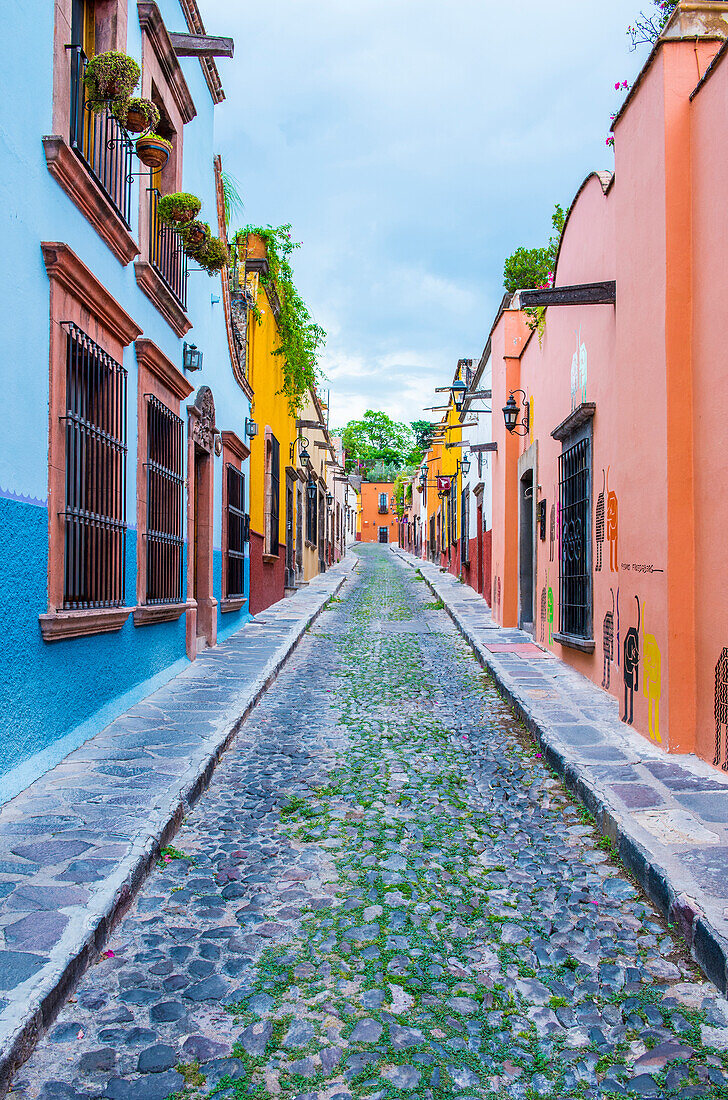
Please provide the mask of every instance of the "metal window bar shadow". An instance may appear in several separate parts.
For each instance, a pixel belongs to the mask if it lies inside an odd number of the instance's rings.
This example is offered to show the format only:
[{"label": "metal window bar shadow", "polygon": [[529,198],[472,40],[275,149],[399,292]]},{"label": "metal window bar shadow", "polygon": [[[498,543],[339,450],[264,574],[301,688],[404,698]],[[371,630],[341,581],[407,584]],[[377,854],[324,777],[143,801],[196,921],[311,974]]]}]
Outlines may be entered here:
[{"label": "metal window bar shadow", "polygon": [[249,521],[244,509],[245,491],[245,477],[233,464],[227,463],[227,574],[226,595],[230,597],[244,597],[244,569],[245,545],[249,538]]},{"label": "metal window bar shadow", "polygon": [[158,189],[151,187],[149,191],[150,198],[149,211],[149,261],[178,301],[183,310],[187,310],[187,277],[188,273],[187,256],[182,238],[179,232],[171,227],[164,225],[159,216],[158,203],[161,196]]},{"label": "metal window bar shadow", "polygon": [[100,186],[127,227],[131,229],[133,163],[132,159],[133,145],[128,135],[107,108],[95,113],[88,108],[85,92],[84,77],[88,60],[81,46],[73,45],[68,47],[71,57],[70,146]]},{"label": "metal window bar shadow", "polygon": [[145,464],[147,492],[146,553],[147,571],[145,601],[148,605],[183,602],[183,421],[154,395],[146,393],[147,411],[147,460]]},{"label": "metal window bar shadow", "polygon": [[64,610],[75,610],[121,606],[124,601],[126,530],[126,439],[127,371],[72,322],[63,322],[67,337],[66,360],[66,412],[60,418],[65,424],[65,506],[62,515],[64,519]]},{"label": "metal window bar shadow", "polygon": [[561,517],[560,592],[560,629],[562,633],[586,638],[591,636],[591,611],[590,602],[591,580],[588,570],[588,540],[590,536],[590,439],[582,439],[559,456],[559,494]]}]

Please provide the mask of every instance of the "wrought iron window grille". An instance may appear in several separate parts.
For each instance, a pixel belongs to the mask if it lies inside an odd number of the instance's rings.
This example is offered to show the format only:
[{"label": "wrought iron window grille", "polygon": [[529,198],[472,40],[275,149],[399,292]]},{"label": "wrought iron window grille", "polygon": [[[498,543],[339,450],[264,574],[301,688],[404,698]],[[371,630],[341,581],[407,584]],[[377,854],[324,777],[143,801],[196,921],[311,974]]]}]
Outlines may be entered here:
[{"label": "wrought iron window grille", "polygon": [[85,94],[84,79],[88,58],[80,45],[69,45],[65,47],[71,55],[70,146],[102,189],[127,227],[131,229],[133,162],[134,146],[128,134],[107,108],[99,112],[90,111]]},{"label": "wrought iron window grille", "polygon": [[69,610],[117,607],[124,603],[126,534],[126,467],[127,371],[73,322],[61,322],[67,336],[66,355],[66,411],[59,419],[65,423],[65,505],[61,514],[64,520],[64,585],[63,608]]},{"label": "wrought iron window grille", "polygon": [[233,464],[227,463],[227,563],[226,594],[228,598],[239,598],[244,596],[244,572],[245,546],[249,539],[249,518],[245,511],[245,477]]},{"label": "wrought iron window grille", "polygon": [[183,514],[183,421],[154,395],[146,393],[147,411],[147,460],[144,464],[147,484],[146,555],[147,569],[145,603],[151,605],[183,602]]},{"label": "wrought iron window grille", "polygon": [[183,310],[187,310],[187,292],[188,264],[182,236],[177,230],[162,223],[158,213],[158,203],[161,196],[158,188],[150,187],[148,191],[150,197],[149,206],[149,261],[181,306]]},{"label": "wrought iron window grille", "polygon": [[591,539],[590,519],[591,471],[591,447],[589,438],[583,438],[559,455],[559,493],[561,524],[561,547],[559,577],[560,589],[559,611],[560,631],[564,634],[585,638],[591,638],[591,582],[589,556],[589,547]]}]

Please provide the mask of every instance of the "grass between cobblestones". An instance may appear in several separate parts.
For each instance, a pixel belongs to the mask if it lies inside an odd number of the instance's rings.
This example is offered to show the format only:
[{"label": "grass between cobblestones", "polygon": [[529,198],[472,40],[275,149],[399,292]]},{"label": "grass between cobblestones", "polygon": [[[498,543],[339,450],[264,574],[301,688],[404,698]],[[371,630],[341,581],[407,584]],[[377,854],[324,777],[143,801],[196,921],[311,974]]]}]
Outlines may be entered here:
[{"label": "grass between cobblestones", "polygon": [[[276,920],[225,1012],[235,1038],[222,1075],[212,1075],[208,1063],[181,1057],[175,1065],[181,1085],[168,1099],[267,1097],[308,1100],[391,1100],[403,1096],[433,1100],[647,1097],[728,1097],[728,1014],[719,995],[699,974],[654,910],[630,881],[584,809],[568,796],[441,609],[386,551],[363,547],[356,575],[308,633],[296,682],[309,686],[310,753],[315,757],[314,726],[336,726],[335,747],[306,781],[283,780],[272,826],[277,846],[320,885],[303,897],[286,925],[284,899],[237,910],[236,919]],[[164,849],[171,862],[157,873],[172,899],[196,899],[185,883],[204,866],[208,825],[189,820],[182,849]],[[268,705],[283,710],[290,704],[272,686]],[[78,1093],[48,1092],[47,1097],[101,1096],[78,1085]],[[103,1096],[145,1098],[145,1092],[112,1091]],[[243,824],[227,846],[246,843]],[[317,674],[317,656],[326,653],[326,675]],[[257,890],[256,867],[241,879]],[[220,799],[235,797],[233,780]]]}]

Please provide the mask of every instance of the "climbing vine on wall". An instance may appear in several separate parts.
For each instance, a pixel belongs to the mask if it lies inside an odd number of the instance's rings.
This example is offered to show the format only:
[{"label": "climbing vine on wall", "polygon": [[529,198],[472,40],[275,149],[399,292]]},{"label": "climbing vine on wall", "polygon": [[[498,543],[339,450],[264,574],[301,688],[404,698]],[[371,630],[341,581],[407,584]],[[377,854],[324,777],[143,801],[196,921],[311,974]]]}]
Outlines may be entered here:
[{"label": "climbing vine on wall", "polygon": [[[235,235],[235,246],[240,259],[244,262],[247,237],[252,234],[261,238],[265,243],[269,267],[268,275],[260,275],[263,286],[272,286],[277,292],[280,303],[280,312],[277,318],[279,345],[275,353],[283,359],[283,386],[281,391],[288,399],[291,414],[299,410],[309,389],[316,389],[323,378],[319,365],[319,357],[327,336],[322,327],[315,323],[293,280],[293,271],[290,261],[291,254],[301,244],[293,241],[290,223],[276,228],[269,226],[264,227],[246,226]],[[260,323],[260,312],[255,310],[256,318]]]}]

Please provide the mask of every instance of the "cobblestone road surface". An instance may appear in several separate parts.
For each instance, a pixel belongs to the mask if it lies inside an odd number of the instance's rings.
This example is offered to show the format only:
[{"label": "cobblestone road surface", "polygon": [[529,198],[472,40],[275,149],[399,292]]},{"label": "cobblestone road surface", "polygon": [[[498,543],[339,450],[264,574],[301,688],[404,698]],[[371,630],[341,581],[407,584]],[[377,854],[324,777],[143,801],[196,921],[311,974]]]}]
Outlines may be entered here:
[{"label": "cobblestone road surface", "polygon": [[644,1097],[728,1097],[727,1004],[697,973],[663,924],[619,869],[580,808],[568,799],[422,582],[379,546],[360,548],[361,566],[312,629],[227,753],[212,782],[111,940],[111,952],[91,969],[14,1084],[12,1096],[55,1099],[165,1100],[169,1097],[297,1097],[305,1100],[407,1097],[599,1097],[629,1093]]}]

